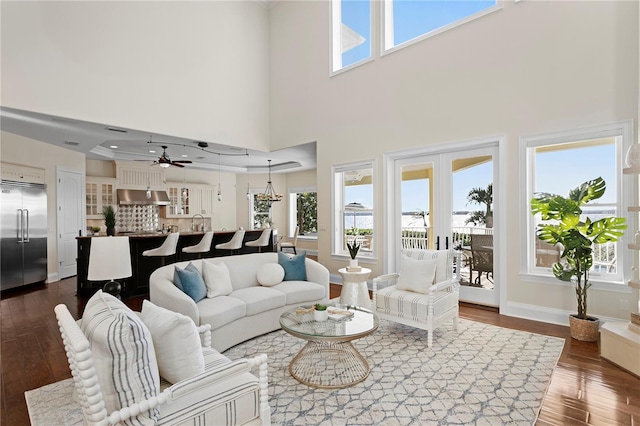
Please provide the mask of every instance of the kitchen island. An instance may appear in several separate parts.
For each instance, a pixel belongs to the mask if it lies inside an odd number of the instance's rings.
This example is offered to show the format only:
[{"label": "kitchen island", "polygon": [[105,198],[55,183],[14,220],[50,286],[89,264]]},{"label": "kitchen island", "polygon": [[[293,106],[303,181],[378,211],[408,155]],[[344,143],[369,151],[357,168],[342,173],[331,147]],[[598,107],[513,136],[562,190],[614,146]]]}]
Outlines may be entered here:
[{"label": "kitchen island", "polygon": [[[204,234],[203,232],[181,232],[179,238],[175,256],[170,256],[166,259],[159,257],[148,257],[142,256],[143,251],[158,247],[162,244],[167,235],[159,232],[139,233],[123,233],[117,235],[129,237],[132,266],[132,277],[118,281],[122,284],[122,297],[148,294],[148,284],[151,273],[164,264],[195,259],[199,257],[208,258],[229,255],[229,250],[216,250],[215,245],[229,241],[234,235],[235,231],[215,231],[210,251],[206,253],[198,254],[183,253],[181,248],[194,245],[200,241]],[[77,261],[77,296],[90,296],[103,286],[105,282],[94,282],[87,279],[91,239],[96,238],[109,238],[105,236],[78,236],[77,241],[78,256]],[[243,242],[243,246],[240,250],[240,254],[256,252],[256,248],[246,247],[244,243],[258,239],[263,230],[254,230],[246,231]],[[262,249],[263,252],[276,251],[277,230],[273,229],[268,246]]]}]

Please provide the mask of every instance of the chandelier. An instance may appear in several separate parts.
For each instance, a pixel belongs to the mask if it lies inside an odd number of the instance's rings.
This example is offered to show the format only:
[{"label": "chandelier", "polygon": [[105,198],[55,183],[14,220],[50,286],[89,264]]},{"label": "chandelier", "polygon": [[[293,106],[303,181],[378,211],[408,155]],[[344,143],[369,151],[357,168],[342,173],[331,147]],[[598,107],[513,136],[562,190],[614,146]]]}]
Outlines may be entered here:
[{"label": "chandelier", "polygon": [[269,164],[268,166],[269,170],[269,176],[266,188],[264,192],[256,195],[257,199],[263,201],[267,202],[269,207],[271,207],[272,203],[281,201],[283,197],[282,193],[277,193],[274,189],[271,180],[271,160],[268,160]]}]

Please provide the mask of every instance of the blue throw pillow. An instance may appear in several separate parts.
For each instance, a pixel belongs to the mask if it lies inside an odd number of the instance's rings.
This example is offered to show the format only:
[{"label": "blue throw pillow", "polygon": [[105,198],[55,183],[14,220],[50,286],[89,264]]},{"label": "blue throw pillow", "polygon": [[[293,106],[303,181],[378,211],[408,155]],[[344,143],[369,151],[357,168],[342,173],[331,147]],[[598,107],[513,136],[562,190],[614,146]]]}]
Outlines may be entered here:
[{"label": "blue throw pillow", "polygon": [[285,273],[283,281],[307,281],[306,266],[306,251],[304,251],[299,254],[294,256],[282,252],[278,252],[278,262],[284,269]]},{"label": "blue throw pillow", "polygon": [[196,302],[200,301],[206,297],[206,286],[202,277],[199,272],[194,272],[187,269],[182,270],[176,267],[175,272],[177,275],[183,288],[183,291]]},{"label": "blue throw pillow", "polygon": [[[176,270],[180,268],[176,267],[175,268],[174,273],[174,277],[173,281],[174,285],[184,292],[184,289],[179,276],[176,271]],[[190,262],[185,269],[186,270],[199,273],[198,269],[192,264],[194,263]]]}]

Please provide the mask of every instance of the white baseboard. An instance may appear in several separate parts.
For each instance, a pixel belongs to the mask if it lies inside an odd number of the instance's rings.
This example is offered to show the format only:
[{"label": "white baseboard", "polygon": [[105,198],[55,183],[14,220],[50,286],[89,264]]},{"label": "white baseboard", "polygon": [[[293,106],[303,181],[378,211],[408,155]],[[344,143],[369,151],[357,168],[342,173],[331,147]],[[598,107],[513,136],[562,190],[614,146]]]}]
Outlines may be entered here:
[{"label": "white baseboard", "polygon": [[45,282],[49,283],[56,282],[60,280],[58,274],[58,272],[53,272],[55,273],[49,273],[47,276],[47,281]]},{"label": "white baseboard", "polygon": [[[552,308],[515,302],[507,302],[507,306],[506,309],[501,309],[501,314],[520,318],[559,325],[568,326],[569,324],[569,315],[573,314],[576,312]],[[625,319],[597,315],[593,315],[600,319],[600,325],[609,321],[619,321]]]}]

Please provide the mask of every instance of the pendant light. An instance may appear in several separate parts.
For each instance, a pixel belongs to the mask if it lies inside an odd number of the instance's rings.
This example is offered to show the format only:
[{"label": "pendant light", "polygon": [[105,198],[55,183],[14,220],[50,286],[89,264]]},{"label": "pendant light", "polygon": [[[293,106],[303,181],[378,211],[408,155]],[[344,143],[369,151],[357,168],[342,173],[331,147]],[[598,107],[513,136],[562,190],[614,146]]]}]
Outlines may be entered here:
[{"label": "pendant light", "polygon": [[250,200],[251,196],[250,191],[250,175],[249,171],[250,165],[250,161],[248,151],[246,148],[247,164],[247,169],[246,167],[247,173],[247,187],[246,196],[247,200]]},{"label": "pendant light", "polygon": [[218,154],[219,160],[219,179],[218,188],[217,199],[218,201],[222,201],[221,186],[221,169],[220,171],[221,165],[221,154]]},{"label": "pendant light", "polygon": [[258,194],[258,198],[268,203],[269,208],[271,208],[273,202],[278,202],[282,200],[283,196],[282,194],[276,192],[273,187],[271,179],[271,161],[273,160],[268,160],[269,163],[268,168],[269,169],[268,180],[264,193]]},{"label": "pendant light", "polygon": [[150,173],[146,173],[148,174],[148,184],[147,186],[145,195],[147,199],[150,199],[152,194],[151,195],[150,180]]}]

